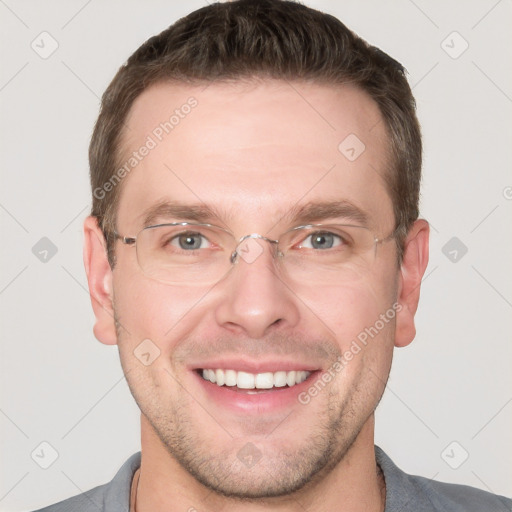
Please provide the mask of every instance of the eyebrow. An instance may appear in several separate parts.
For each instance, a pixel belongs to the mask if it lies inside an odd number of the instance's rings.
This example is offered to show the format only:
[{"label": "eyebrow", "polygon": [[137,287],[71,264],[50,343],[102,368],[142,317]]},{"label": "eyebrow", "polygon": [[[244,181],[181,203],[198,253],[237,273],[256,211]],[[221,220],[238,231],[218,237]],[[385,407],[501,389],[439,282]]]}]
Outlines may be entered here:
[{"label": "eyebrow", "polygon": [[297,222],[302,224],[321,221],[328,219],[341,219],[354,221],[365,226],[368,224],[368,214],[348,200],[336,200],[338,201],[315,202],[310,202],[303,205],[295,205],[285,216],[286,219],[293,223]]},{"label": "eyebrow", "polygon": [[204,204],[188,204],[175,201],[169,201],[165,200],[157,203],[144,210],[140,217],[143,219],[143,227],[147,227],[152,225],[158,221],[172,218],[173,220],[190,221],[201,223],[205,223],[215,219],[219,219],[223,217],[222,212],[211,206]]},{"label": "eyebrow", "polygon": [[[289,223],[304,224],[322,221],[328,219],[340,219],[354,221],[364,226],[368,224],[368,214],[360,208],[347,200],[337,200],[335,201],[316,201],[294,206],[284,214],[279,222],[284,221]],[[202,203],[189,204],[165,200],[157,203],[144,210],[139,218],[143,219],[143,227],[147,227],[166,220],[171,219],[178,221],[190,221],[200,223],[207,223],[232,218],[226,211],[221,211],[213,206]]]}]

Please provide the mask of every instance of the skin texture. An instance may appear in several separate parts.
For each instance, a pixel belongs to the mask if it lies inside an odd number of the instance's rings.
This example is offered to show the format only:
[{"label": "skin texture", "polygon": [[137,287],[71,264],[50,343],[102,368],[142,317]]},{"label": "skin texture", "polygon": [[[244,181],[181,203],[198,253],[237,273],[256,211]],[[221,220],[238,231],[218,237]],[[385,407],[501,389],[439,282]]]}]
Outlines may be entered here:
[{"label": "skin texture", "polygon": [[[389,374],[394,346],[406,346],[415,337],[414,320],[421,282],[428,260],[428,223],[418,219],[407,236],[403,264],[397,267],[395,242],[379,244],[373,265],[353,265],[343,283],[299,282],[279,272],[268,247],[254,262],[238,264],[212,288],[198,284],[168,285],[147,278],[138,266],[135,248],[116,243],[117,264],[112,272],[107,262],[103,239],[94,218],[85,220],[84,258],[96,321],[93,333],[104,344],[117,344],[125,376],[141,412],[142,460],[136,510],[268,510],[378,510],[383,510],[383,496],[374,456],[374,410],[382,395]],[[123,180],[116,229],[123,235],[135,237],[142,227],[142,211],[163,199],[212,205],[220,209],[223,217],[211,222],[229,228],[237,238],[252,232],[274,237],[293,226],[283,217],[292,207],[312,201],[347,200],[367,213],[370,228],[381,239],[394,230],[393,207],[383,179],[387,164],[387,136],[377,105],[366,94],[350,86],[337,87],[266,80],[252,83],[214,83],[206,87],[166,84],[151,87],[136,100],[129,115],[123,141],[123,160],[142,145],[151,132],[192,95],[199,103]],[[307,405],[297,403],[280,411],[257,414],[235,413],[208,399],[190,368],[213,357],[242,356],[252,361],[279,359],[306,362],[325,372],[346,352],[361,332],[395,304],[400,310]],[[349,161],[337,147],[350,134],[356,134],[367,148],[355,161]],[[134,355],[135,348],[149,338],[161,352],[152,365],[144,366]],[[258,463],[248,469],[236,455],[249,442],[262,454]]]}]

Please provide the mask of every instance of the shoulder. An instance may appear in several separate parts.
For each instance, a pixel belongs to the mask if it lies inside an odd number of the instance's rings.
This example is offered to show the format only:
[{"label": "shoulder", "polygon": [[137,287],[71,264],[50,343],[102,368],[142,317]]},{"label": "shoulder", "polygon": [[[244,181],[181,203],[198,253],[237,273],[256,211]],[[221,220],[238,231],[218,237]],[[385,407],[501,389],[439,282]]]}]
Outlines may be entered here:
[{"label": "shoulder", "polygon": [[96,512],[105,510],[104,503],[105,494],[110,484],[104,484],[78,495],[69,498],[59,502],[34,511],[35,512]]},{"label": "shoulder", "polygon": [[473,487],[455,484],[442,483],[419,476],[407,474],[398,468],[384,452],[376,445],[375,450],[377,462],[383,471],[386,484],[386,512],[410,511],[421,512],[481,512],[485,511],[500,512],[512,512],[512,499],[490,493]]},{"label": "shoulder", "polygon": [[140,467],[141,453],[139,452],[130,457],[122,466],[115,475],[111,482],[99,486],[80,494],[32,512],[129,512],[129,507],[130,489],[133,476],[136,470]]},{"label": "shoulder", "polygon": [[[441,482],[432,482],[428,481],[422,484],[428,493],[433,504],[440,510],[466,511],[470,512],[475,511],[512,512],[512,500],[508,498],[465,485],[450,484]],[[423,480],[427,480],[420,477],[412,477]]]}]

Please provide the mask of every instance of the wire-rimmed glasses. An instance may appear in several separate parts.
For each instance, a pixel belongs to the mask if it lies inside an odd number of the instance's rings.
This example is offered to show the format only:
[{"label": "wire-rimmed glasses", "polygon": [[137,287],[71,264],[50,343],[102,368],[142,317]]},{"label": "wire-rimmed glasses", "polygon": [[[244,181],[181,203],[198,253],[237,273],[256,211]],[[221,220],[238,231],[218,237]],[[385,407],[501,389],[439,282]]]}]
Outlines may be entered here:
[{"label": "wire-rimmed glasses", "polygon": [[347,279],[356,271],[360,272],[371,266],[376,256],[377,246],[394,238],[396,231],[384,238],[377,238],[368,227],[346,224],[310,224],[294,227],[286,231],[276,240],[254,233],[238,238],[227,229],[207,223],[173,222],[144,227],[135,237],[128,237],[113,233],[125,245],[135,246],[139,266],[146,276],[167,284],[192,284],[210,285],[219,281],[236,264],[243,260],[250,265],[265,251],[263,241],[270,243],[277,264],[291,279],[319,284],[326,283],[333,284]]}]

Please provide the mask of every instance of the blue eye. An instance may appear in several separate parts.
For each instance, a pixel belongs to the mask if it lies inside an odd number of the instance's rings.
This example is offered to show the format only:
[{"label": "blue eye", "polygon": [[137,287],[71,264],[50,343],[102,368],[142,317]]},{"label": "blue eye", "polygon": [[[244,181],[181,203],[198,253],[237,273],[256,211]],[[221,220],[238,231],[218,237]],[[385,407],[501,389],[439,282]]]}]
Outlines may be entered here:
[{"label": "blue eye", "polygon": [[326,231],[318,231],[308,235],[305,239],[300,245],[300,247],[307,248],[317,249],[321,250],[330,249],[336,247],[340,245],[344,242],[340,236]]},{"label": "blue eye", "polygon": [[187,233],[183,233],[175,236],[169,240],[169,244],[175,246],[179,246],[179,248],[186,251],[191,250],[195,250],[200,249],[206,247],[203,244],[203,240],[207,242],[207,239],[202,234],[193,232],[189,232]]}]

